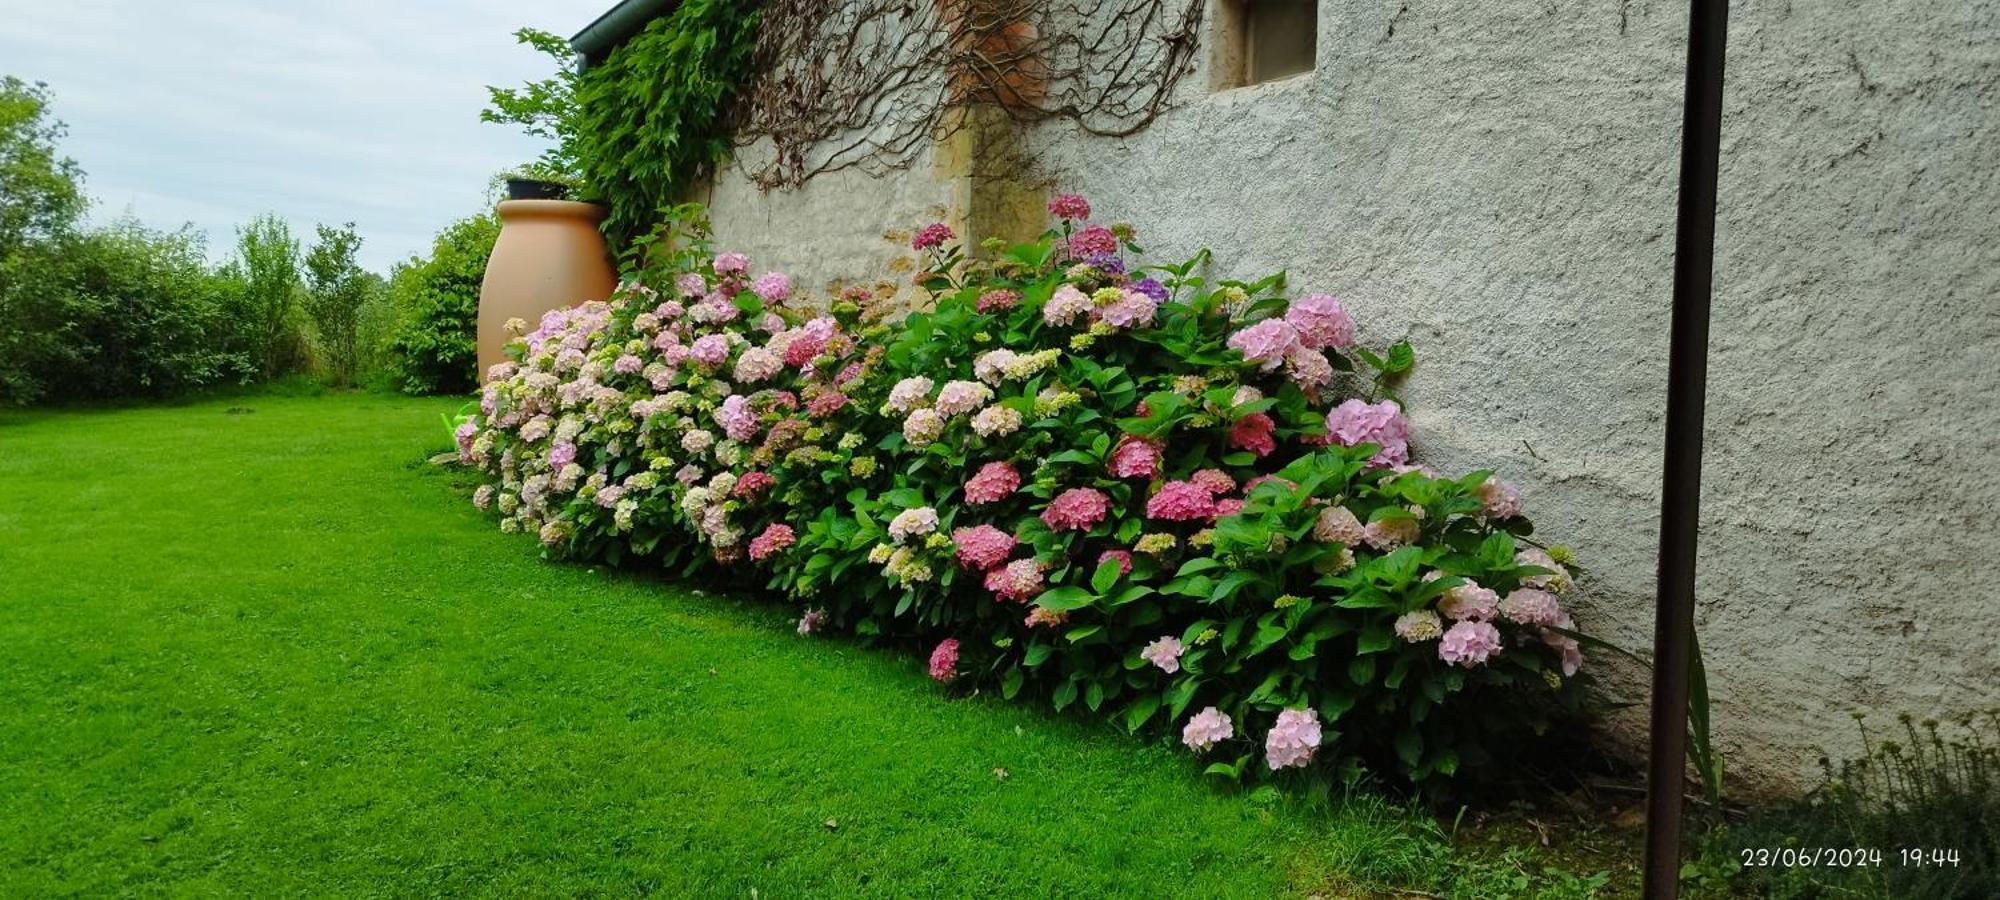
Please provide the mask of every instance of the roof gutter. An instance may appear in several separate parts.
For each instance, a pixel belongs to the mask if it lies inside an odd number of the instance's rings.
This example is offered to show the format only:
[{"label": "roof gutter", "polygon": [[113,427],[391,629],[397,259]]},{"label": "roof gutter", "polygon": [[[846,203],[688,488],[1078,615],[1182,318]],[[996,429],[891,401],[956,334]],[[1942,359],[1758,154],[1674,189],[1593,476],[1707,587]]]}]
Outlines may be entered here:
[{"label": "roof gutter", "polygon": [[621,0],[570,38],[570,46],[578,54],[577,70],[580,74],[601,63],[621,44],[644,28],[652,20],[670,11],[678,4],[679,0]]}]

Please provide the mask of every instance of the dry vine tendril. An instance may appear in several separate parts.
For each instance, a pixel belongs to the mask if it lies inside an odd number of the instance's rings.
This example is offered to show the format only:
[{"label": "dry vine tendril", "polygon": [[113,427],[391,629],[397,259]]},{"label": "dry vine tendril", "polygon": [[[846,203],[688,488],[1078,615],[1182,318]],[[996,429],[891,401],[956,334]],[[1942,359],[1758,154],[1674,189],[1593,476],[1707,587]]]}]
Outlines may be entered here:
[{"label": "dry vine tendril", "polygon": [[773,0],[765,5],[751,81],[743,87],[735,131],[740,149],[769,141],[770,154],[738,154],[746,172],[761,188],[795,187],[820,174],[853,168],[875,175],[908,166],[927,142],[949,136],[948,108],[969,102],[999,108],[1016,122],[1070,121],[1094,135],[1128,136],[1146,128],[1166,106],[1178,81],[1192,70],[1204,0],[926,0]]}]

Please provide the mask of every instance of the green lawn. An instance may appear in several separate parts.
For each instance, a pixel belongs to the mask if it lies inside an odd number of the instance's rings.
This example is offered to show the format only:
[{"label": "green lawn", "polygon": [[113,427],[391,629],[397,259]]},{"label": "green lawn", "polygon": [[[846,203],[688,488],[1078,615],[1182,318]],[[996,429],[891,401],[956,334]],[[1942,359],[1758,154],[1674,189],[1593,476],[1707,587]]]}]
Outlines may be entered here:
[{"label": "green lawn", "polygon": [[1542,896],[1577,885],[1525,855],[1456,852],[1411,814],[1366,799],[1322,808],[1223,791],[1199,778],[1186,755],[1094,725],[996,701],[947,699],[923,676],[921,662],[842,639],[800,639],[777,606],[681,590],[629,574],[539,561],[533,539],[500,534],[465,502],[463,478],[422,464],[444,444],[438,417],[458,402],[363,395],[256,396],[161,407],[0,414],[0,813],[0,897],[63,893],[685,895],[1359,896],[1396,886],[1458,896]]}]

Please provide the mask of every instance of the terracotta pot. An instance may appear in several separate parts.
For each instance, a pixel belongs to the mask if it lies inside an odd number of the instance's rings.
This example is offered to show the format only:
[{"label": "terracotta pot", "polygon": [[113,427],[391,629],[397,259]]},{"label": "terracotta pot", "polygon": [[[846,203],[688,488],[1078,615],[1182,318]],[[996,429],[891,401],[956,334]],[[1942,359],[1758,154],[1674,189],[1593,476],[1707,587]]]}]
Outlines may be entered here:
[{"label": "terracotta pot", "polygon": [[482,382],[490,367],[507,359],[501,350],[510,338],[504,324],[515,317],[523,320],[532,328],[544,312],[610,296],[617,280],[597,225],[606,210],[597,204],[555,200],[508,200],[497,205],[502,227],[488,263],[481,288],[477,326],[478,365]]}]

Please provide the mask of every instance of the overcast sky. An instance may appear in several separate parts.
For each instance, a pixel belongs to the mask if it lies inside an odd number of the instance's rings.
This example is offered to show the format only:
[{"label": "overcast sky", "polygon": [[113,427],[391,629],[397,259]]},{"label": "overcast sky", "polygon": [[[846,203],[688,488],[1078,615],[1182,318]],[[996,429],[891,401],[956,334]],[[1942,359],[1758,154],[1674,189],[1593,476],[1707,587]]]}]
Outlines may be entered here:
[{"label": "overcast sky", "polygon": [[507,126],[480,123],[486,84],[513,85],[549,74],[548,59],[514,43],[511,32],[526,24],[567,35],[580,29],[615,0],[76,0],[0,0],[0,73],[48,83],[69,133],[61,149],[82,164],[98,221],[129,212],[156,228],[190,222],[209,235],[212,255],[227,250],[237,225],[260,211],[277,211],[308,237],[314,223],[356,223],[364,239],[363,263],[378,270],[427,246],[440,225],[480,210],[490,175],[536,156],[541,144]]}]

